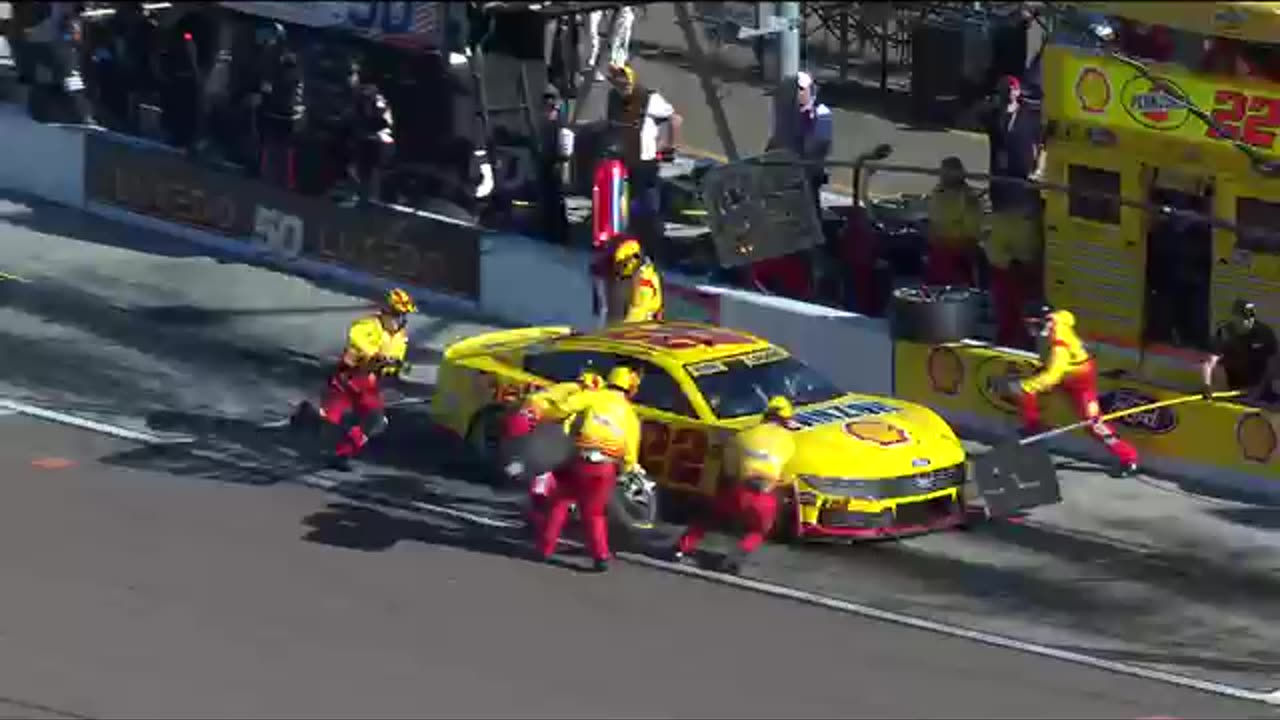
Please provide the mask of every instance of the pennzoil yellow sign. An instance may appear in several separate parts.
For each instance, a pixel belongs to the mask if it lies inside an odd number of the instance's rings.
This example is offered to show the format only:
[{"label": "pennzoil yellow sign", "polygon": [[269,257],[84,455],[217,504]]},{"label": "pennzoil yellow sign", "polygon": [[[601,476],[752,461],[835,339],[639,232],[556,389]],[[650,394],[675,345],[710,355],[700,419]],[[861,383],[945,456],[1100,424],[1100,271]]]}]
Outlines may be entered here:
[{"label": "pennzoil yellow sign", "polygon": [[[1264,151],[1280,151],[1277,136],[1280,132],[1280,87],[1247,81],[1231,81],[1179,72],[1144,75],[1125,63],[1108,57],[1063,53],[1060,60],[1062,76],[1060,104],[1062,114],[1069,118],[1111,127],[1153,132],[1191,142],[1216,143],[1228,138],[1241,140]],[[1204,123],[1196,120],[1179,97],[1185,97],[1212,117],[1225,133],[1222,137]]]}]

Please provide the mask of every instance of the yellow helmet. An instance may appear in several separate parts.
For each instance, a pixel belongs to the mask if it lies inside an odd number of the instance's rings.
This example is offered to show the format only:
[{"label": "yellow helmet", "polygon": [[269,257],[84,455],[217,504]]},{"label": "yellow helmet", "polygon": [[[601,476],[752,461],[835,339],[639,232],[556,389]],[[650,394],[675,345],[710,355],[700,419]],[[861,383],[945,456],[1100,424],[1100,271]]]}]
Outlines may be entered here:
[{"label": "yellow helmet", "polygon": [[639,387],[641,379],[639,375],[631,368],[624,366],[619,366],[612,369],[608,374],[607,381],[608,386],[622,391],[629,397],[635,394]]},{"label": "yellow helmet", "polygon": [[774,396],[769,399],[764,414],[764,420],[770,420],[774,419],[783,420],[789,420],[794,414],[794,409],[792,404],[786,397],[780,396]]},{"label": "yellow helmet", "polygon": [[415,313],[418,309],[411,297],[404,289],[396,288],[389,291],[385,299],[385,305],[387,309],[394,313],[403,315]]},{"label": "yellow helmet", "polygon": [[634,70],[629,64],[611,64],[608,69],[608,75],[611,80],[615,80],[622,81],[629,85],[635,84],[636,80],[636,75]]},{"label": "yellow helmet", "polygon": [[615,272],[618,277],[626,278],[632,276],[639,268],[643,259],[641,246],[638,240],[629,238],[620,242],[614,251],[613,262]]},{"label": "yellow helmet", "polygon": [[584,369],[578,377],[578,383],[588,390],[595,390],[602,389],[605,385],[605,379],[598,373],[591,369]]}]

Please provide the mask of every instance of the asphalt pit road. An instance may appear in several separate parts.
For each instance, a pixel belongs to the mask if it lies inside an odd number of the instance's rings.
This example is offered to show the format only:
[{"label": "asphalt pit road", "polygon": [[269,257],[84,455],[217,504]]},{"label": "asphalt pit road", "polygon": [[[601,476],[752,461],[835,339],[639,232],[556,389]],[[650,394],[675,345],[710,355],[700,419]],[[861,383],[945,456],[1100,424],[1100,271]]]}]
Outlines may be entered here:
[{"label": "asphalt pit road", "polygon": [[303,537],[305,541],[328,546],[365,552],[384,552],[403,542],[413,542],[584,572],[589,570],[585,564],[565,561],[564,553],[558,553],[548,562],[534,556],[526,535],[518,528],[503,529],[483,528],[464,522],[455,523],[441,518],[408,517],[361,504],[337,502],[304,518],[302,523],[309,529]]}]

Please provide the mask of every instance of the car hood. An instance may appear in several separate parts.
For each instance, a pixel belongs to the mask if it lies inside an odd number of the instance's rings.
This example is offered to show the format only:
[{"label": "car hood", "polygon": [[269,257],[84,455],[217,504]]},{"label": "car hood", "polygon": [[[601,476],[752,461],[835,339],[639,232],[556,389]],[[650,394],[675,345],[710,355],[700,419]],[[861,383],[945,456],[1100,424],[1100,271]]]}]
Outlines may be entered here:
[{"label": "car hood", "polygon": [[871,479],[897,477],[931,471],[957,464],[965,459],[965,453],[958,439],[945,420],[926,407],[898,400],[868,396],[850,395],[831,402],[797,408],[792,424],[797,450],[788,468],[793,474],[840,478]]}]

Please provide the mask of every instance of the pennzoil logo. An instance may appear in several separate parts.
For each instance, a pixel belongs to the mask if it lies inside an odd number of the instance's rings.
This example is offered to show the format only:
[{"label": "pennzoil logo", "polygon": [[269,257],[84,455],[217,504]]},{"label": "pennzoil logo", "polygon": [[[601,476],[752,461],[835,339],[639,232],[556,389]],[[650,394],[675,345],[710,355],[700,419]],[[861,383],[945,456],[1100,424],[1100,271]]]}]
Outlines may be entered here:
[{"label": "pennzoil logo", "polygon": [[1075,97],[1082,111],[1093,114],[1099,114],[1104,113],[1110,104],[1112,97],[1112,90],[1109,78],[1103,71],[1096,67],[1086,66],[1080,70],[1074,88]]},{"label": "pennzoil logo", "polygon": [[1165,89],[1168,88],[1178,95],[1185,97],[1186,93],[1174,82],[1166,78],[1155,78],[1155,83],[1143,76],[1135,76],[1125,83],[1120,92],[1121,105],[1128,116],[1140,125],[1157,131],[1171,131],[1179,129],[1189,121],[1191,115],[1184,105]]},{"label": "pennzoil logo", "polygon": [[990,357],[978,366],[975,379],[979,392],[990,405],[1006,413],[1019,414],[1018,400],[1012,393],[1010,387],[1013,381],[1031,377],[1037,366],[1033,360],[1012,359],[1005,357]]},{"label": "pennzoil logo", "polygon": [[1264,413],[1252,412],[1242,416],[1237,424],[1236,432],[1237,442],[1242,455],[1246,460],[1257,463],[1266,463],[1271,460],[1277,449],[1278,441],[1275,428],[1270,420]]}]

